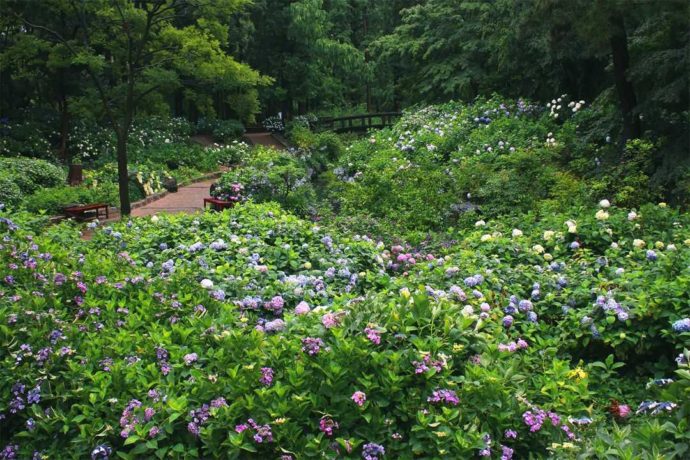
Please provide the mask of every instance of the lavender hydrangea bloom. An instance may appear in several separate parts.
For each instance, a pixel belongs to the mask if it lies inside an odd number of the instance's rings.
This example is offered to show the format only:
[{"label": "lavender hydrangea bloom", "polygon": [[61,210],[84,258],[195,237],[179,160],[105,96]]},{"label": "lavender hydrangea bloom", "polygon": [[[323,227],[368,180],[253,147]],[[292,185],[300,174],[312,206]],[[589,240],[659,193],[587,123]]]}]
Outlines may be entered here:
[{"label": "lavender hydrangea bloom", "polygon": [[521,300],[518,305],[519,310],[523,312],[530,311],[533,309],[532,301],[528,300]]},{"label": "lavender hydrangea bloom", "polygon": [[381,445],[373,443],[368,443],[363,446],[362,457],[366,460],[379,460],[380,456],[385,455],[385,448]]},{"label": "lavender hydrangea bloom", "polygon": [[426,399],[432,404],[443,404],[450,405],[454,406],[459,404],[459,399],[455,391],[447,389],[433,390],[433,394]]},{"label": "lavender hydrangea bloom", "polygon": [[286,325],[285,321],[281,319],[276,319],[265,323],[264,328],[265,332],[277,332],[281,331],[285,329]]}]

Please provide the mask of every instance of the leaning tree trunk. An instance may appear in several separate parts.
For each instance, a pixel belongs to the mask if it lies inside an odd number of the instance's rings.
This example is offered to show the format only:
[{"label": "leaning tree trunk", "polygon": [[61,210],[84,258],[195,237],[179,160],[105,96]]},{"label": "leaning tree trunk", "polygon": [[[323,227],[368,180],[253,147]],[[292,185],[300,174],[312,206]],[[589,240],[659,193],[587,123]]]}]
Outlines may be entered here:
[{"label": "leaning tree trunk", "polygon": [[637,102],[636,96],[633,85],[628,78],[627,74],[629,67],[629,56],[626,30],[623,17],[620,15],[612,15],[609,19],[611,30],[610,40],[613,62],[613,73],[623,119],[623,131],[621,137],[621,142],[623,146],[629,139],[639,138],[641,134],[641,125],[639,117],[634,112]]},{"label": "leaning tree trunk", "polygon": [[120,211],[122,216],[129,215],[131,212],[131,208],[129,194],[129,179],[128,170],[127,147],[127,134],[128,128],[123,128],[117,132],[117,149],[118,177],[120,206]]}]

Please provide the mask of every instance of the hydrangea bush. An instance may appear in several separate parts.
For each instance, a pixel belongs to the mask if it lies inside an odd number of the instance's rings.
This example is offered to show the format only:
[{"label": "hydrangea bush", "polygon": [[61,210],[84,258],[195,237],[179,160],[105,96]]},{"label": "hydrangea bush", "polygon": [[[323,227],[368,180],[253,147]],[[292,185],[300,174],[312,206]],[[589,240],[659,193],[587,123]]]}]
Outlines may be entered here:
[{"label": "hydrangea bush", "polygon": [[[657,426],[654,447],[666,455],[683,456],[687,442],[688,351],[690,344],[688,297],[690,235],[688,218],[662,205],[625,210],[603,201],[598,208],[582,208],[544,218],[528,215],[515,222],[488,219],[433,250],[381,243],[364,236],[339,234],[291,215],[272,204],[244,204],[224,212],[192,216],[152,217],[101,227],[90,241],[82,241],[73,225],[59,225],[38,236],[25,228],[21,216],[3,215],[0,224],[0,296],[1,338],[0,404],[3,458],[62,455],[67,449],[76,457],[109,458],[169,457],[294,459],[309,456],[358,458],[467,457],[522,458],[530,456],[568,458],[611,451],[642,456],[648,447],[644,440]],[[613,442],[627,432],[624,445]]]}]

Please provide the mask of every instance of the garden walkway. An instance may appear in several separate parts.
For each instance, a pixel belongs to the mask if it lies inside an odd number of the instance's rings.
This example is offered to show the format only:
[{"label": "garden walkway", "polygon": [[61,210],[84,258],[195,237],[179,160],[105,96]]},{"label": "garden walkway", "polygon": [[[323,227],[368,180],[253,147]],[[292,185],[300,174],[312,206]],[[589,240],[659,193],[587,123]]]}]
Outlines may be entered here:
[{"label": "garden walkway", "polygon": [[176,193],[170,193],[160,199],[151,202],[143,206],[132,210],[132,216],[139,217],[162,213],[193,213],[203,211],[203,199],[210,196],[210,186],[218,179],[212,179],[194,183],[184,187],[180,187]]},{"label": "garden walkway", "polygon": [[[210,196],[209,190],[211,185],[217,179],[212,179],[194,183],[184,187],[180,187],[176,193],[171,193],[155,201],[153,201],[143,206],[132,210],[132,216],[139,217],[162,213],[193,213],[203,211],[203,199]],[[285,147],[269,133],[247,133],[244,137],[254,145],[261,145],[273,147],[277,149],[284,149]],[[195,139],[199,143],[204,144],[204,139]]]},{"label": "garden walkway", "polygon": [[[133,209],[131,215],[135,217],[148,216],[163,213],[193,213],[202,212],[204,207],[203,203],[203,199],[210,196],[210,186],[218,179],[209,179],[198,182],[192,183],[184,187],[180,187],[176,193],[170,193],[143,206]],[[276,148],[277,149],[286,149],[284,145],[269,133],[263,132],[257,133],[248,133],[244,136],[247,141],[253,145],[262,145]],[[210,146],[212,142],[209,136],[196,136],[193,140],[198,143],[205,146]],[[115,221],[120,219],[119,212],[113,211],[108,221]],[[85,229],[85,239],[89,239],[91,232]]]}]

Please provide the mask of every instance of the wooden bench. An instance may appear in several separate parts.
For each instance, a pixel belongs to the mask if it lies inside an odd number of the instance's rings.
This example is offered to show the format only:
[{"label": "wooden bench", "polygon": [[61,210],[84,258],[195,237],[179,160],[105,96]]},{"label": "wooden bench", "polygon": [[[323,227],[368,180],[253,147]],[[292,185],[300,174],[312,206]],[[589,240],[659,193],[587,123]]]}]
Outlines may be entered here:
[{"label": "wooden bench", "polygon": [[103,210],[105,219],[109,217],[108,205],[103,203],[92,204],[77,206],[71,206],[63,209],[64,214],[69,218],[74,218],[77,220],[81,221],[93,218],[97,218],[101,217],[100,211]]},{"label": "wooden bench", "polygon": [[204,209],[206,209],[206,204],[210,205],[211,209],[218,211],[223,211],[221,210],[232,208],[236,203],[232,201],[227,201],[214,198],[204,198]]}]

